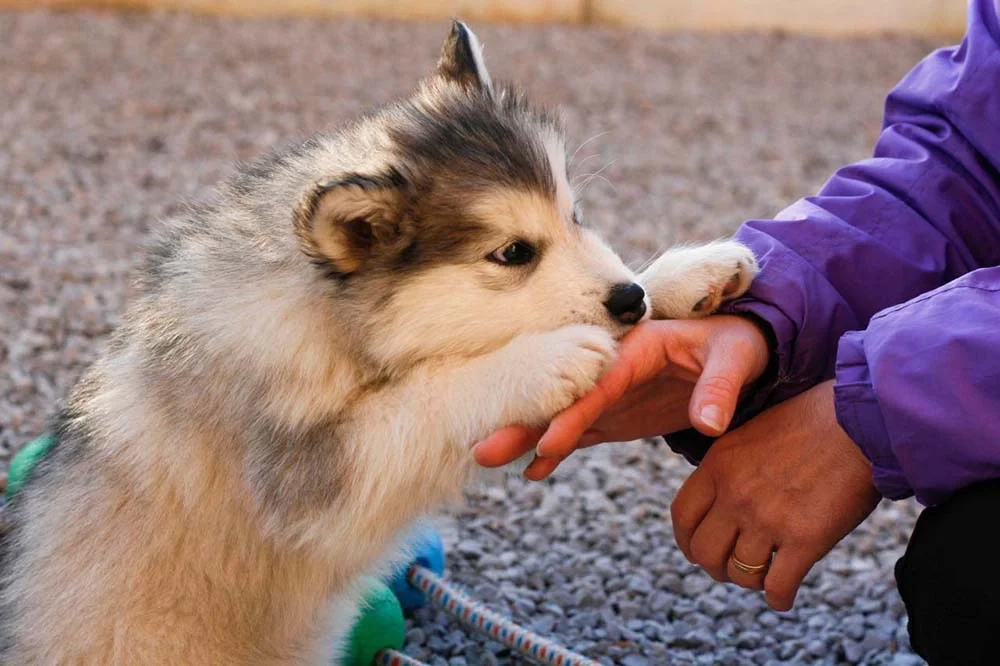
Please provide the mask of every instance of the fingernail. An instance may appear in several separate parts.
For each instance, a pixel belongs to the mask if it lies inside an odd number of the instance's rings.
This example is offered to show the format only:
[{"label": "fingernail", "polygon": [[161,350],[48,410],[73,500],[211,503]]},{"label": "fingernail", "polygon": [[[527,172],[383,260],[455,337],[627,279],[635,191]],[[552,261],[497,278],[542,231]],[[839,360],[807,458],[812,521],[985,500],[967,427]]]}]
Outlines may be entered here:
[{"label": "fingernail", "polygon": [[700,417],[703,423],[714,431],[721,433],[724,429],[724,418],[721,408],[716,405],[709,405],[704,406],[700,413]]}]

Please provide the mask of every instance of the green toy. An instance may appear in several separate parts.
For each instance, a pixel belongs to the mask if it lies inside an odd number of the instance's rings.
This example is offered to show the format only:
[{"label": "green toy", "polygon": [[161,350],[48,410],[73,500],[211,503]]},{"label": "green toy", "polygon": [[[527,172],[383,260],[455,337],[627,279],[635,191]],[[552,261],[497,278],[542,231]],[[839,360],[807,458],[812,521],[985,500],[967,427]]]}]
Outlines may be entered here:
[{"label": "green toy", "polygon": [[56,441],[55,437],[49,433],[35,439],[22,447],[13,458],[9,466],[6,494],[6,499],[10,500],[23,485],[33,469],[44,455],[49,451]]},{"label": "green toy", "polygon": [[348,640],[347,652],[340,666],[371,666],[378,652],[388,648],[402,650],[405,636],[405,622],[402,609],[393,591],[385,583],[372,578],[368,582],[368,590],[364,598],[362,614],[355,623]]}]

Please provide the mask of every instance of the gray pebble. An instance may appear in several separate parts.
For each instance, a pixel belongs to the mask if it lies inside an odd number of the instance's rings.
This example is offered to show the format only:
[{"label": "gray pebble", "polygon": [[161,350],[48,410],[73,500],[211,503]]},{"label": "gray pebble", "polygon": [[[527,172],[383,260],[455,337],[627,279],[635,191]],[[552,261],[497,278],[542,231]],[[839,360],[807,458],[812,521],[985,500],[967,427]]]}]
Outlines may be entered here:
[{"label": "gray pebble", "polygon": [[672,572],[664,574],[657,579],[655,586],[658,589],[663,590],[677,594],[684,594],[683,581],[678,574]]},{"label": "gray pebble", "polygon": [[708,596],[698,599],[698,607],[701,612],[712,618],[719,618],[730,610],[731,606],[722,600]]},{"label": "gray pebble", "polygon": [[521,543],[527,550],[536,550],[538,547],[544,540],[543,536],[536,532],[529,532],[521,536]]},{"label": "gray pebble", "polygon": [[843,586],[832,589],[825,595],[825,599],[830,605],[838,608],[843,607],[847,607],[851,605],[857,592],[846,586]]},{"label": "gray pebble", "polygon": [[565,615],[563,609],[558,605],[550,602],[542,603],[539,609],[540,611],[553,616],[561,618]]},{"label": "gray pebble", "polygon": [[852,639],[857,641],[862,639],[865,633],[864,616],[853,614],[842,619],[840,626],[844,633]]},{"label": "gray pebble", "polygon": [[622,659],[621,662],[622,666],[650,666],[650,661],[645,657],[634,654],[630,654]]},{"label": "gray pebble", "polygon": [[682,647],[695,648],[704,648],[716,646],[716,642],[714,634],[706,629],[696,629],[686,634],[681,638],[674,641]]},{"label": "gray pebble", "polygon": [[756,631],[751,630],[749,631],[745,631],[739,635],[737,642],[737,646],[743,648],[752,648],[758,646],[762,640],[762,635]]},{"label": "gray pebble", "polygon": [[450,640],[438,635],[433,635],[429,637],[427,644],[430,650],[439,654],[450,650],[453,644]]},{"label": "gray pebble", "polygon": [[536,606],[533,602],[525,598],[519,598],[513,604],[515,609],[524,616],[530,616],[535,613]]},{"label": "gray pebble", "polygon": [[685,577],[683,581],[683,593],[689,597],[693,597],[703,593],[709,589],[713,582],[706,574],[692,574]]},{"label": "gray pebble", "polygon": [[653,613],[657,615],[661,614],[672,606],[674,599],[672,595],[662,592],[657,592],[652,595],[649,604],[649,610]]},{"label": "gray pebble", "polygon": [[847,659],[852,662],[856,662],[859,661],[864,653],[861,644],[854,640],[847,639],[841,644]]},{"label": "gray pebble", "polygon": [[758,616],[757,621],[762,627],[773,628],[777,626],[780,622],[779,617],[774,613],[770,611],[766,611]]},{"label": "gray pebble", "polygon": [[887,649],[891,641],[890,637],[878,631],[873,630],[866,633],[861,643],[862,652],[866,654],[874,651],[881,652]]},{"label": "gray pebble", "polygon": [[634,575],[627,578],[628,590],[642,594],[649,594],[652,590],[649,580],[642,576]]},{"label": "gray pebble", "polygon": [[423,629],[415,627],[407,630],[405,637],[406,643],[412,645],[420,645],[424,643],[426,639],[426,635]]},{"label": "gray pebble", "polygon": [[817,639],[813,639],[806,645],[806,651],[811,655],[815,657],[823,656],[829,652],[827,645],[824,641]]},{"label": "gray pebble", "polygon": [[580,629],[587,627],[592,627],[596,626],[600,623],[601,619],[600,613],[593,611],[586,611],[577,613],[571,616],[568,621],[569,626]]},{"label": "gray pebble", "polygon": [[879,599],[875,599],[860,597],[855,600],[854,605],[857,610],[867,615],[879,613],[883,609],[884,605],[883,601]]},{"label": "gray pebble", "polygon": [[538,615],[531,623],[531,628],[540,634],[547,635],[551,633],[556,623],[556,618],[550,615]]}]

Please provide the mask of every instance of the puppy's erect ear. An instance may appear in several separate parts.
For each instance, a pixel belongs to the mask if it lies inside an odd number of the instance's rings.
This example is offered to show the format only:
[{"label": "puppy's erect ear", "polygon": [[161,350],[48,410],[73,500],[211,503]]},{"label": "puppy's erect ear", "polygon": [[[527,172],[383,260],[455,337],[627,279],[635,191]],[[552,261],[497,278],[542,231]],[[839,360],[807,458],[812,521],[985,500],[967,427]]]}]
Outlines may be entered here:
[{"label": "puppy's erect ear", "polygon": [[470,87],[487,90],[491,89],[491,81],[483,59],[483,49],[476,35],[461,21],[454,20],[449,34],[443,46],[441,56],[438,63],[438,73],[445,79]]},{"label": "puppy's erect ear", "polygon": [[401,227],[407,194],[407,184],[400,174],[393,172],[387,175],[371,177],[354,174],[338,179],[317,183],[306,192],[293,214],[294,228],[305,252],[317,264],[323,266],[336,275],[348,275],[360,269],[371,257],[397,240],[403,231]]}]

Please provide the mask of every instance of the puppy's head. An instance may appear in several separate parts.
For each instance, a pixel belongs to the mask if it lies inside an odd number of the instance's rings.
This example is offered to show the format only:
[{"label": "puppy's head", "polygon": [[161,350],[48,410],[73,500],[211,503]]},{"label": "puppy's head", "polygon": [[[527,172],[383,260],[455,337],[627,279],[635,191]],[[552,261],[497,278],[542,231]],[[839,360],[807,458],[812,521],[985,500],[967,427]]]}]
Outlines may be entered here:
[{"label": "puppy's head", "polygon": [[520,333],[548,330],[574,323],[595,324],[619,334],[644,316],[647,302],[632,273],[593,232],[582,226],[574,194],[568,180],[565,145],[557,120],[529,105],[518,91],[491,83],[476,36],[463,23],[455,22],[447,39],[435,74],[409,99],[375,116],[359,129],[357,141],[369,145],[363,168],[316,180],[302,196],[295,213],[295,226],[302,248],[327,278],[337,283],[338,312],[347,312],[368,353],[387,367],[440,355],[473,355],[496,348]]}]

